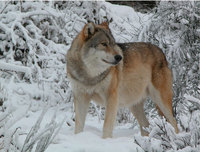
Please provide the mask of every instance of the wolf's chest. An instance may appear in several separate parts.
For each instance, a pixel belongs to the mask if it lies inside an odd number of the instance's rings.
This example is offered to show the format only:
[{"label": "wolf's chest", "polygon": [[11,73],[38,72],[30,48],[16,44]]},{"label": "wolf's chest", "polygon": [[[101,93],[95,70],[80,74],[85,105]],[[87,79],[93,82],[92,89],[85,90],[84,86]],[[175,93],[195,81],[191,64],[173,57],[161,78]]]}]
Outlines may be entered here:
[{"label": "wolf's chest", "polygon": [[94,94],[104,94],[108,88],[109,86],[110,75],[109,77],[108,75],[105,79],[95,85],[87,85],[78,81],[77,80],[72,78],[71,76],[70,80],[70,84],[72,88],[73,91],[85,93],[91,96],[94,96]]}]

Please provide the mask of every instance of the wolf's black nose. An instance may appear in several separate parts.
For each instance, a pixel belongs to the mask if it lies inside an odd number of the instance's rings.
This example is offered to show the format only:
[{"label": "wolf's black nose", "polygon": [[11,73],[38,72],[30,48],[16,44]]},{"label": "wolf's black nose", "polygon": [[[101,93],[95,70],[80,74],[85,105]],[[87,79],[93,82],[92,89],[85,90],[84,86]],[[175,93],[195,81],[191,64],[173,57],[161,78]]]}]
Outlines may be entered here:
[{"label": "wolf's black nose", "polygon": [[121,61],[122,57],[121,55],[115,55],[114,57],[117,62]]}]

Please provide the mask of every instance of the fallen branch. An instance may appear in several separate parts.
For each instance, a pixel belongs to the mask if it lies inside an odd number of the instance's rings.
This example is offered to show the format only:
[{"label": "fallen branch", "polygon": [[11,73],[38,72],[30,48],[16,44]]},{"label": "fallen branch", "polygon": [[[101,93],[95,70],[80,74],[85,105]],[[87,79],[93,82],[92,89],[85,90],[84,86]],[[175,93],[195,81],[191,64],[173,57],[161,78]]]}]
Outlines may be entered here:
[{"label": "fallen branch", "polygon": [[19,72],[25,73],[27,76],[31,76],[31,69],[27,67],[23,66],[15,65],[13,64],[0,61],[0,68],[1,70],[5,70]]},{"label": "fallen branch", "polygon": [[200,105],[200,99],[198,99],[192,96],[188,95],[184,95],[184,96],[186,99],[187,100],[193,103],[195,103],[199,105]]}]

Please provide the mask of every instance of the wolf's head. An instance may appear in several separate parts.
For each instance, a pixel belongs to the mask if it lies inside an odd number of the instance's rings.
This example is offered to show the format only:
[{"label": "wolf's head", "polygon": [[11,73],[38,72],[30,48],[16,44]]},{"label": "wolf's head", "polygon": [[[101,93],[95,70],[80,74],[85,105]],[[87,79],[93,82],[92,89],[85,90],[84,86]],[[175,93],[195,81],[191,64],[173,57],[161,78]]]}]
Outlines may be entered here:
[{"label": "wolf's head", "polygon": [[108,24],[104,22],[103,24],[97,25],[93,23],[89,23],[85,25],[81,32],[78,35],[73,41],[71,46],[67,53],[67,65],[68,73],[72,73],[78,77],[88,75],[87,77],[94,77],[103,73],[109,69],[110,67],[118,65],[122,59],[122,53],[121,49],[117,46],[109,28]]},{"label": "wolf's head", "polygon": [[111,66],[116,65],[121,61],[122,57],[120,52],[115,43],[115,41],[112,35],[107,23],[105,22],[99,25],[95,25],[94,23],[89,23],[85,25],[82,32],[84,41],[85,42],[83,52],[83,60],[89,60],[90,64],[92,61],[99,64]]},{"label": "wolf's head", "polygon": [[79,50],[81,54],[81,58],[83,62],[89,69],[89,71],[91,71],[97,74],[102,72],[109,68],[109,67],[117,65],[122,59],[122,55],[121,51],[118,46],[117,46],[109,28],[107,23],[104,22],[103,24],[97,25],[93,23],[89,23],[85,25],[79,36],[82,40],[82,44],[80,50]]}]

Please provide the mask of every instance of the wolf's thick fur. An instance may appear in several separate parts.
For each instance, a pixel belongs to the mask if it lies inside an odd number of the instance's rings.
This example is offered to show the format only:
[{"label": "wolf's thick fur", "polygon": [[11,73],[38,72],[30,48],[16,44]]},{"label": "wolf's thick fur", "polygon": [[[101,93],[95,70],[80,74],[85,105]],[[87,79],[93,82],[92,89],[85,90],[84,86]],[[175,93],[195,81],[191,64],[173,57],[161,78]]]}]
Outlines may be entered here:
[{"label": "wolf's thick fur", "polygon": [[67,59],[67,72],[70,79],[74,97],[75,111],[75,134],[83,131],[86,116],[90,101],[92,100],[106,107],[105,119],[103,129],[103,138],[112,137],[112,132],[115,122],[118,107],[128,107],[132,112],[140,125],[141,135],[148,135],[142,127],[148,127],[149,123],[144,113],[143,104],[146,98],[150,96],[159,109],[160,113],[164,115],[174,128],[177,133],[178,131],[177,124],[172,113],[172,76],[171,71],[168,67],[166,59],[161,49],[156,46],[149,43],[138,42],[136,43],[131,43],[117,44],[114,39],[110,31],[107,23],[103,23],[99,25],[95,25],[94,23],[87,23],[83,29],[74,40],[67,54],[66,61]]}]

